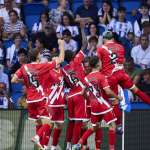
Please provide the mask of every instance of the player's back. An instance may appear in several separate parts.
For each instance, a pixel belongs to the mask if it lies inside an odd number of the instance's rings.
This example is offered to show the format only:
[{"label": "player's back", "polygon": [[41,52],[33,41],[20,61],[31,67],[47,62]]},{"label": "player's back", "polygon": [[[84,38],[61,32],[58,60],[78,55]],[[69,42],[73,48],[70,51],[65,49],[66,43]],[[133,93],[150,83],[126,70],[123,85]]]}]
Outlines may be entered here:
[{"label": "player's back", "polygon": [[83,57],[84,59],[84,54],[80,51],[76,56],[73,61],[72,61],[68,64],[65,66],[64,66],[63,70],[65,78],[65,79],[68,83],[69,84],[71,89],[69,93],[69,96],[74,95],[81,94],[83,83],[85,75],[84,66],[83,68],[82,61]]},{"label": "player's back", "polygon": [[110,87],[109,86],[109,85],[104,75],[98,72],[92,72],[86,76],[84,80],[85,80],[84,82],[89,92],[89,96],[91,103],[91,112],[94,113],[102,113],[106,111],[111,108],[108,97],[105,91],[104,92],[104,88]]},{"label": "player's back", "polygon": [[24,78],[24,81],[27,87],[27,101],[28,103],[40,101],[45,98],[47,98],[47,86],[46,84],[48,80],[48,74],[49,70],[55,68],[56,66],[56,61],[52,61],[54,62],[39,64],[35,63],[25,64],[21,66],[21,68],[14,74],[19,78]]},{"label": "player's back", "polygon": [[112,43],[114,42],[111,43],[107,43],[98,47],[96,55],[99,56],[101,61],[102,61],[102,72],[105,76],[109,76],[110,75],[115,71],[119,70],[122,67],[118,67],[118,64],[123,64],[124,58],[124,47],[116,43]]}]

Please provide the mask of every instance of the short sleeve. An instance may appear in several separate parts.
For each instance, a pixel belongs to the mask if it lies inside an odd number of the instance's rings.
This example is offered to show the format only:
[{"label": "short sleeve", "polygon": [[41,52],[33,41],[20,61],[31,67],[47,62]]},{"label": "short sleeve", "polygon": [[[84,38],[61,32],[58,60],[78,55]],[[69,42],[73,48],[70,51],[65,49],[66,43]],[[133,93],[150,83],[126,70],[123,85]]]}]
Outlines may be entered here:
[{"label": "short sleeve", "polygon": [[141,70],[139,69],[138,68],[135,76],[141,76]]},{"label": "short sleeve", "polygon": [[3,59],[3,51],[0,47],[0,59]]},{"label": "short sleeve", "polygon": [[7,30],[7,29],[9,22],[8,22],[4,24],[3,28]]},{"label": "short sleeve", "polygon": [[101,74],[101,80],[102,88],[104,89],[110,87],[109,82],[108,84],[107,80],[104,75]]},{"label": "short sleeve", "polygon": [[82,64],[81,63],[84,57],[84,53],[81,51],[79,51],[79,52],[74,59],[74,62],[78,64]]},{"label": "short sleeve", "polygon": [[7,48],[7,52],[6,59],[10,59],[10,54],[11,56],[10,52],[10,48],[11,47]]},{"label": "short sleeve", "polygon": [[22,107],[21,98],[19,98],[18,101],[18,107]]},{"label": "short sleeve", "polygon": [[23,76],[23,66],[18,70],[17,71],[15,74],[16,77],[18,78],[22,78]]},{"label": "short sleeve", "polygon": [[140,28],[137,22],[138,21],[135,21],[134,26],[134,34],[136,34],[139,30],[140,32]]},{"label": "short sleeve", "polygon": [[114,7],[113,9],[113,18],[116,18],[117,16],[117,11]]},{"label": "short sleeve", "polygon": [[128,34],[133,34],[133,27],[130,21],[128,24],[129,31],[128,29]]},{"label": "short sleeve", "polygon": [[3,17],[3,13],[1,8],[0,10],[0,17],[4,18]]},{"label": "short sleeve", "polygon": [[20,28],[25,28],[26,27],[22,21],[18,21],[19,25],[20,23]]},{"label": "short sleeve", "polygon": [[139,39],[141,35],[141,31],[139,31],[135,34],[135,38],[138,38]]},{"label": "short sleeve", "polygon": [[56,31],[56,33],[60,33],[60,29],[61,25],[58,25]]},{"label": "short sleeve", "polygon": [[55,61],[48,62],[47,61],[48,65],[49,70],[53,69],[57,67],[57,60],[53,60]]},{"label": "short sleeve", "polygon": [[100,8],[98,12],[98,17],[102,17],[102,8]]},{"label": "short sleeve", "polygon": [[78,35],[79,33],[78,29],[75,25],[74,29],[75,33],[74,35]]}]

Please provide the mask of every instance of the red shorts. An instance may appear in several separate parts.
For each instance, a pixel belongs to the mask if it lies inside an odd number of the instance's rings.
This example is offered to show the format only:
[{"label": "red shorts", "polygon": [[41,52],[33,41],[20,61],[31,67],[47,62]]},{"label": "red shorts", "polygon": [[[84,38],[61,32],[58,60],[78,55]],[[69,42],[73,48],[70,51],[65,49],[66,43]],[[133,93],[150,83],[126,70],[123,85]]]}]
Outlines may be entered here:
[{"label": "red shorts", "polygon": [[69,97],[68,100],[68,109],[69,119],[72,120],[85,120],[86,118],[86,102],[84,98],[83,98],[81,94],[79,94],[72,97]]},{"label": "red shorts", "polygon": [[84,122],[86,122],[90,121],[91,117],[91,107],[86,107],[86,119],[82,121]]},{"label": "red shorts", "polygon": [[41,118],[50,119],[49,116],[47,107],[46,103],[46,99],[43,99],[42,101],[31,103],[27,103],[28,105],[28,109],[30,114],[29,115],[28,119],[31,120],[36,121],[40,118],[39,117]]},{"label": "red shorts", "polygon": [[[107,78],[107,80],[110,86],[110,88],[117,96],[118,94],[118,83],[122,88],[123,89],[132,89],[134,87],[134,83],[133,82],[128,75],[124,70],[121,70],[114,72],[111,76]],[[109,97],[110,100],[116,99],[114,98]]]},{"label": "red shorts", "polygon": [[101,124],[103,118],[107,124],[111,124],[109,123],[116,121],[117,119],[115,116],[115,115],[112,110],[104,114],[99,115],[95,115],[91,114],[91,120],[92,126],[97,126],[95,125]]},{"label": "red shorts", "polygon": [[48,110],[49,110],[50,121],[53,123],[58,122],[59,123],[63,123],[64,121],[64,107],[54,107],[50,106]]}]

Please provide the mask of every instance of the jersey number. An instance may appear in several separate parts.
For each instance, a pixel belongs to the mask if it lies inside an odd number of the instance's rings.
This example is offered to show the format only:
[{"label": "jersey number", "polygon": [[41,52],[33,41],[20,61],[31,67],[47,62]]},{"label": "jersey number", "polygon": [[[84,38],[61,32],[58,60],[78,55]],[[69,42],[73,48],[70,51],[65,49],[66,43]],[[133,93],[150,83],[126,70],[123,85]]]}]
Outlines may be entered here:
[{"label": "jersey number", "polygon": [[118,54],[116,52],[112,52],[111,55],[110,59],[111,58],[110,62],[111,64],[115,64],[117,59],[118,59]]},{"label": "jersey number", "polygon": [[[33,84],[32,84],[34,88],[38,88],[40,84],[39,85],[39,80],[38,80],[33,77],[38,77],[38,75],[32,75],[30,79],[30,76],[28,74],[26,75],[28,79],[29,86],[31,89],[31,83],[35,83]],[[31,82],[30,80],[31,78]]]},{"label": "jersey number", "polygon": [[93,98],[93,94],[94,90],[92,86],[89,86],[88,89],[89,90],[91,91],[91,99],[94,100],[96,99],[94,98],[100,98],[101,96],[101,92],[100,92],[98,84],[94,84],[94,86],[97,92],[96,97],[94,96]]},{"label": "jersey number", "polygon": [[74,85],[76,85],[76,83],[80,81],[78,77],[72,77],[78,75],[75,73],[71,73],[70,76],[70,80],[68,76],[67,77],[68,80],[72,88]]}]

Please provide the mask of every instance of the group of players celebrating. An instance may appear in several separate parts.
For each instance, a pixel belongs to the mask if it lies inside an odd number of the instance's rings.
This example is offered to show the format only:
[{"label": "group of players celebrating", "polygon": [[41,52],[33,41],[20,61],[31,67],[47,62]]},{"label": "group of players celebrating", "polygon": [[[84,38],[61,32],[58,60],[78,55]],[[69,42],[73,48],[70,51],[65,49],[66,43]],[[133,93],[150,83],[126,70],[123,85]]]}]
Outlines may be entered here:
[{"label": "group of players celebrating", "polygon": [[[67,130],[67,150],[71,150],[71,141],[73,136],[73,143],[72,150],[80,149],[83,144],[83,150],[88,150],[87,138],[96,131],[95,138],[96,149],[100,149],[102,138],[101,123],[103,119],[109,126],[109,146],[110,150],[115,150],[115,141],[116,133],[123,133],[121,126],[121,113],[119,109],[119,103],[123,98],[118,95],[118,84],[124,89],[128,89],[133,93],[139,97],[150,106],[150,98],[136,87],[130,78],[123,69],[124,53],[124,47],[114,42],[113,34],[109,31],[105,31],[103,34],[103,38],[104,44],[100,46],[97,50],[96,56],[84,58],[84,54],[87,48],[87,39],[84,31],[85,23],[81,21],[81,29],[83,45],[79,53],[75,56],[73,51],[69,50],[64,51],[64,44],[63,40],[58,40],[58,44],[60,45],[60,54],[56,54],[52,55],[52,61],[47,63],[39,64],[41,57],[38,49],[33,49],[29,50],[29,56],[32,62],[33,63],[22,65],[20,69],[15,74],[12,79],[11,83],[25,83],[27,87],[27,100],[29,112],[29,119],[35,121],[36,129],[36,136],[32,137],[31,140],[37,146],[39,150],[47,150],[50,136],[55,123],[55,128],[53,133],[52,150],[55,150],[59,140],[63,126],[64,119],[65,93],[65,86],[69,87],[70,91],[68,97],[68,104],[69,124]],[[91,119],[92,127],[86,131],[87,122]],[[68,64],[61,68],[60,66],[64,59]]]}]

